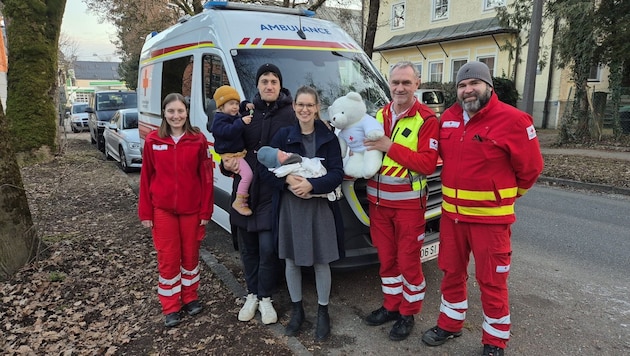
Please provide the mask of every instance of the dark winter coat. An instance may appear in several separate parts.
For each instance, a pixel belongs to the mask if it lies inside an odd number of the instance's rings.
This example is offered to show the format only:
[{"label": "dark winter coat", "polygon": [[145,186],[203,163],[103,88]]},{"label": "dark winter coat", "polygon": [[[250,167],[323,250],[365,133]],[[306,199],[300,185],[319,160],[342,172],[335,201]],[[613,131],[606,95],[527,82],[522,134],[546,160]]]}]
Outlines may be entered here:
[{"label": "dark winter coat", "polygon": [[[343,180],[344,173],[340,146],[337,136],[320,120],[315,121],[316,152],[315,157],[323,158],[321,163],[327,169],[327,175],[317,178],[306,178],[313,187],[312,194],[325,194],[334,190]],[[269,146],[274,147],[286,152],[295,153],[306,156],[303,147],[301,129],[298,122],[288,127],[281,128],[272,139]],[[260,179],[273,188],[273,216],[275,217],[273,233],[277,239],[278,233],[278,220],[281,194],[293,194],[288,189],[284,178],[278,178],[261,164],[258,168]],[[337,241],[340,259],[345,257],[344,240],[344,226],[338,201],[329,201],[328,204],[332,211],[335,222],[335,227],[337,234]]]},{"label": "dark winter coat", "polygon": [[215,152],[219,154],[228,153],[235,153],[243,151],[245,148],[243,137],[243,133],[247,125],[242,120],[240,115],[231,115],[217,111],[212,124],[211,131],[215,140],[214,145]]},{"label": "dark winter coat", "polygon": [[[249,189],[248,203],[253,212],[251,216],[244,216],[232,211],[230,213],[231,224],[251,232],[263,231],[272,229],[272,189],[265,183],[260,181],[257,168],[260,164],[257,159],[257,150],[261,147],[269,144],[272,137],[280,128],[296,123],[295,113],[292,107],[292,98],[290,92],[283,87],[277,101],[269,104],[262,100],[258,93],[252,101],[255,107],[252,122],[244,127],[243,138],[247,152],[245,159],[252,169],[254,176]],[[233,185],[233,201],[241,177],[236,174]],[[241,112],[245,111],[245,107],[248,102],[241,102]],[[229,175],[232,172],[223,172]]]}]

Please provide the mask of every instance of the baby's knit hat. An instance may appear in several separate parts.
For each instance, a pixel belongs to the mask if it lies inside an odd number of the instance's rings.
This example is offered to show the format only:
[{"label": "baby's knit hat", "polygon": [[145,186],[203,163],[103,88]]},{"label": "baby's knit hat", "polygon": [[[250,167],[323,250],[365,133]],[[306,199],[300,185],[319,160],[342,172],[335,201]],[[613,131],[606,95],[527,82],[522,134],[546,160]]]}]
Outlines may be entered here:
[{"label": "baby's knit hat", "polygon": [[225,85],[218,88],[214,93],[213,97],[216,103],[216,107],[218,108],[222,106],[230,100],[237,100],[240,104],[240,97],[237,91],[232,86]]},{"label": "baby's knit hat", "polygon": [[275,168],[281,166],[280,162],[278,158],[278,149],[268,146],[262,146],[258,151],[257,155],[258,161],[264,165],[268,168]]},{"label": "baby's knit hat", "polygon": [[456,84],[459,84],[462,80],[471,79],[480,79],[488,84],[493,88],[493,83],[488,66],[481,62],[475,61],[471,61],[462,66],[457,73],[456,80]]}]

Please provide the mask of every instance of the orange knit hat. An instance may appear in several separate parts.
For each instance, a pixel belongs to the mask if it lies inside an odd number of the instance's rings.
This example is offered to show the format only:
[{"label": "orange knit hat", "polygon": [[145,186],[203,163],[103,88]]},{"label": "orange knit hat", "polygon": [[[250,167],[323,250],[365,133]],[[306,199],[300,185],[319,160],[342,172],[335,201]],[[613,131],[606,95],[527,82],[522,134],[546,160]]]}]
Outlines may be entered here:
[{"label": "orange knit hat", "polygon": [[230,86],[225,85],[218,88],[214,93],[213,97],[216,103],[217,108],[221,107],[227,102],[231,100],[237,100],[240,104],[240,97],[238,93],[234,88]]}]

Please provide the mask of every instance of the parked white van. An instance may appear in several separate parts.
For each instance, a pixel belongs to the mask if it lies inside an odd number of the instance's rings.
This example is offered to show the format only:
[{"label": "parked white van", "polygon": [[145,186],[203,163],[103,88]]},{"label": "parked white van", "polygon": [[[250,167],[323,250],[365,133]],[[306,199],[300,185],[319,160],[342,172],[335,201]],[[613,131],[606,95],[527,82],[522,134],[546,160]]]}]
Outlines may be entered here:
[{"label": "parked white van", "polygon": [[[283,86],[294,93],[301,84],[316,87],[321,97],[322,105],[321,116],[326,119],[328,105],[351,90],[360,93],[364,99],[370,114],[375,115],[376,111],[389,101],[389,91],[387,83],[357,43],[338,26],[330,22],[310,17],[312,12],[296,9],[217,1],[206,3],[204,12],[181,20],[176,25],[147,37],[141,53],[137,91],[138,95],[139,125],[141,140],[152,130],[157,129],[161,123],[160,108],[162,99],[170,92],[180,92],[190,100],[190,117],[193,125],[201,128],[207,138],[214,161],[215,206],[213,220],[229,232],[234,233],[229,221],[233,180],[221,174],[219,167],[220,159],[213,149],[213,136],[209,130],[216,106],[212,98],[214,91],[222,85],[230,85],[236,88],[242,98],[251,100],[257,92],[256,73],[259,66],[270,61],[282,70]],[[342,186],[343,197],[341,207],[344,220],[346,257],[334,263],[333,267],[354,267],[377,263],[378,259],[369,234],[369,222],[365,180],[345,180]],[[429,260],[438,256],[438,224],[441,213],[441,186],[438,172],[430,178],[427,218],[427,233],[422,254],[422,260]]]}]

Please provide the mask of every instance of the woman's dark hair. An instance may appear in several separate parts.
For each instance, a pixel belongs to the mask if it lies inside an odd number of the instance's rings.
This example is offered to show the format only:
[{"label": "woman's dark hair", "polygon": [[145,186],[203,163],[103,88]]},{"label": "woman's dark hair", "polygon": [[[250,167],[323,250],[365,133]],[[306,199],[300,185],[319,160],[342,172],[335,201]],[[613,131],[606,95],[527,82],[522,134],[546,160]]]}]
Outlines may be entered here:
[{"label": "woman's dark hair", "polygon": [[178,101],[182,102],[185,106],[186,110],[187,118],[184,124],[184,133],[190,133],[195,134],[200,132],[200,129],[191,125],[190,120],[190,114],[189,105],[186,99],[182,94],[178,93],[171,93],[166,95],[162,102],[161,110],[162,122],[158,130],[159,137],[164,138],[172,134],[171,128],[167,121],[165,117],[165,107],[169,104],[173,102]]}]

